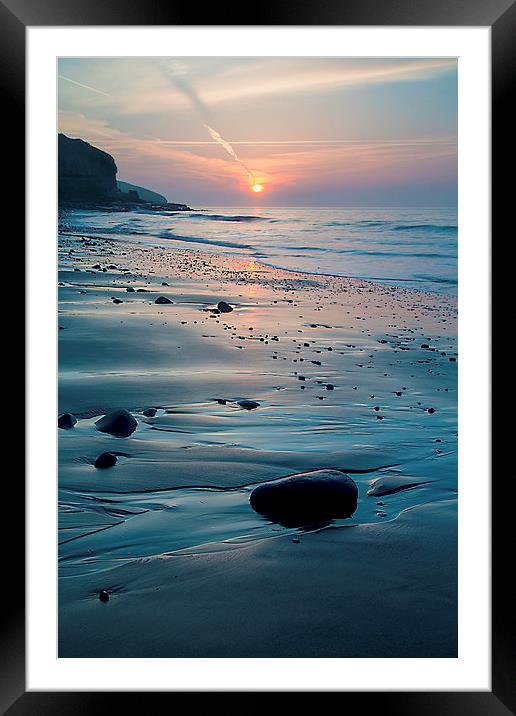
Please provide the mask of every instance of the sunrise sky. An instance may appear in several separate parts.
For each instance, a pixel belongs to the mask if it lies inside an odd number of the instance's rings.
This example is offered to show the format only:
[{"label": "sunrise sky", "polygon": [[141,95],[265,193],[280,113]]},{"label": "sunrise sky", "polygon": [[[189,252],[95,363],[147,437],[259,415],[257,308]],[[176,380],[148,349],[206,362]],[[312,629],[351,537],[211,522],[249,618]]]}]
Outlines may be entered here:
[{"label": "sunrise sky", "polygon": [[[160,192],[170,201],[185,202],[193,206],[455,206],[457,197],[457,60],[449,59],[229,58],[148,58],[60,59],[58,66],[59,130],[71,137],[79,137],[112,154],[118,167],[118,178]],[[263,185],[263,192],[251,191],[253,184]]]}]

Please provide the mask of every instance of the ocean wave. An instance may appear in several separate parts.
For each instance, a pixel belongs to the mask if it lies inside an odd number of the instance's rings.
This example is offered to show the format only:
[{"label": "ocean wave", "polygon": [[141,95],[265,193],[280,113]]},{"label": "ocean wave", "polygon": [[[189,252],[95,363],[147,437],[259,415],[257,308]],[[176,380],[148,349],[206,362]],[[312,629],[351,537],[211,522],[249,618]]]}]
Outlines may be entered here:
[{"label": "ocean wave", "polygon": [[455,286],[458,285],[457,279],[448,277],[427,275],[415,274],[413,279],[420,281],[441,284],[447,284]]},{"label": "ocean wave", "polygon": [[324,226],[337,227],[352,227],[357,226],[378,227],[382,227],[386,226],[390,222],[383,220],[366,220],[344,221],[340,221],[334,220],[323,224]]},{"label": "ocean wave", "polygon": [[331,227],[362,228],[374,228],[385,229],[391,231],[424,231],[448,233],[457,231],[457,225],[443,225],[426,223],[412,224],[403,224],[397,223],[387,220],[357,220],[355,221],[335,221],[327,222],[323,225]]},{"label": "ocean wave", "polygon": [[249,249],[253,248],[251,245],[232,242],[221,241],[217,240],[198,237],[193,237],[177,235],[170,232],[165,232],[153,235],[159,238],[169,240],[180,241],[190,243],[195,243],[218,246],[222,247],[240,249]]},{"label": "ocean wave", "polygon": [[334,253],[343,254],[370,256],[381,256],[387,258],[396,257],[419,258],[439,258],[443,259],[456,258],[448,254],[426,252],[421,252],[417,253],[413,252],[393,252],[387,247],[386,251],[371,251],[358,249],[338,250]]},{"label": "ocean wave", "polygon": [[191,218],[206,219],[214,221],[240,222],[245,223],[245,222],[264,221],[272,221],[264,217],[249,215],[229,215],[209,214],[193,213],[188,217]]},{"label": "ocean wave", "polygon": [[453,232],[457,231],[457,226],[451,225],[422,224],[414,224],[412,225],[396,225],[392,226],[392,230],[396,231],[413,230],[425,230],[435,232],[435,231],[444,232]]}]

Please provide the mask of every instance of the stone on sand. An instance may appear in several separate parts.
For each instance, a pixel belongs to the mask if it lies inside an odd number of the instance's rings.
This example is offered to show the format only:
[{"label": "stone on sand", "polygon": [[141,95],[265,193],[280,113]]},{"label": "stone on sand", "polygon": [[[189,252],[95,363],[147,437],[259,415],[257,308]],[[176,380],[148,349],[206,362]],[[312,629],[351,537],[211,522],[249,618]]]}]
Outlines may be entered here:
[{"label": "stone on sand", "polygon": [[261,405],[258,402],[250,400],[242,400],[237,402],[238,405],[243,408],[247,410],[250,410],[255,409]]},{"label": "stone on sand", "polygon": [[163,296],[159,296],[155,301],[154,303],[157,304],[171,304],[172,302],[171,300],[166,297]]},{"label": "stone on sand", "polygon": [[322,469],[298,474],[260,485],[253,490],[250,497],[251,507],[257,512],[287,526],[300,526],[339,517],[350,517],[357,508],[358,488],[355,482],[348,476],[338,470]]},{"label": "stone on sand", "polygon": [[126,437],[132,434],[136,428],[138,423],[131,413],[125,409],[117,409],[107,414],[94,423],[99,431],[109,433],[115,435],[115,436]]},{"label": "stone on sand", "polygon": [[147,417],[153,417],[156,415],[157,409],[153,407],[149,407],[142,411],[142,414]]},{"label": "stone on sand", "polygon": [[221,313],[228,313],[233,311],[233,307],[226,302],[224,301],[220,301],[217,305],[217,307]]},{"label": "stone on sand", "polygon": [[96,459],[94,464],[95,468],[102,469],[108,468],[114,466],[117,461],[117,456],[109,452],[105,452],[100,455]]},{"label": "stone on sand", "polygon": [[69,429],[74,427],[77,422],[77,418],[73,414],[69,413],[65,413],[58,416],[58,428]]}]

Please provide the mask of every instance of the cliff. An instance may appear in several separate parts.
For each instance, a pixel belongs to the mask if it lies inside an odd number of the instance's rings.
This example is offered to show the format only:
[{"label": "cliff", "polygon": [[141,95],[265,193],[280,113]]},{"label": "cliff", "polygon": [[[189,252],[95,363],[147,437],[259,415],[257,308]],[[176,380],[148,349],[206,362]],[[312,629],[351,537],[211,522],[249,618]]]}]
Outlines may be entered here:
[{"label": "cliff", "polygon": [[127,193],[135,190],[141,200],[155,204],[167,204],[167,199],[158,193],[137,185],[131,184],[125,181],[117,180],[117,184],[120,191]]},{"label": "cliff", "polygon": [[59,204],[65,208],[78,206],[91,209],[100,208],[110,211],[119,211],[130,210],[140,205],[152,208],[163,208],[176,211],[191,210],[186,204],[169,203],[161,194],[116,179],[117,167],[112,156],[80,139],[72,139],[62,134],[58,134],[58,194]]},{"label": "cliff", "polygon": [[120,197],[116,179],[117,167],[112,156],[80,139],[71,139],[62,134],[58,134],[58,180],[59,202],[90,202],[110,200],[115,200]]}]

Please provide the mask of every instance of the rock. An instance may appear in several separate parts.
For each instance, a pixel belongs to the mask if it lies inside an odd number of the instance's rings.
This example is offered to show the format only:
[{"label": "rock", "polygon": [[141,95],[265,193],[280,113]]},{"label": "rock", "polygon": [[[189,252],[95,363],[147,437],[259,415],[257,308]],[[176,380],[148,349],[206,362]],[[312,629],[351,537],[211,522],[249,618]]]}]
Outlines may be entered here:
[{"label": "rock", "polygon": [[416,478],[401,476],[389,476],[375,479],[372,483],[367,493],[370,496],[381,496],[395,493],[407,489],[416,487],[420,485],[427,484],[429,481],[414,479]]},{"label": "rock", "polygon": [[105,602],[109,601],[109,593],[105,590],[101,590],[99,593],[99,600],[103,602]]},{"label": "rock", "polygon": [[326,386],[326,390],[330,390],[328,391],[334,390],[334,385],[330,383],[329,382]]},{"label": "rock", "polygon": [[135,292],[135,289],[132,287],[127,287],[126,290],[126,292]]},{"label": "rock", "polygon": [[351,478],[338,470],[323,469],[306,473],[302,473],[260,485],[253,490],[250,497],[251,507],[256,511],[285,526],[298,526],[316,523],[334,518],[351,516],[356,511],[358,495],[358,487]]},{"label": "rock", "polygon": [[58,134],[58,188],[59,202],[70,201],[91,201],[111,199],[116,198],[119,192],[116,182],[117,167],[112,156],[80,139],[72,139],[62,134]]},{"label": "rock", "polygon": [[154,303],[157,304],[172,304],[172,301],[166,297],[163,296],[159,296],[155,301]]},{"label": "rock", "polygon": [[117,457],[113,454],[109,452],[105,452],[98,456],[94,464],[94,468],[103,469],[111,467],[115,465],[117,461]]},{"label": "rock", "polygon": [[152,407],[150,407],[142,411],[142,414],[147,417],[153,417],[156,415],[157,409]]},{"label": "rock", "polygon": [[233,311],[233,307],[228,304],[228,303],[224,301],[220,301],[217,305],[217,307],[221,313],[228,313]]},{"label": "rock", "polygon": [[118,409],[107,414],[94,423],[99,431],[109,433],[115,435],[115,436],[126,437],[132,434],[136,428],[138,424],[134,417],[126,409]]},{"label": "rock", "polygon": [[237,402],[238,405],[243,408],[247,410],[250,410],[255,409],[261,405],[258,402],[250,400],[242,400]]},{"label": "rock", "polygon": [[114,304],[121,304],[123,301],[117,298],[114,298],[113,301]]},{"label": "rock", "polygon": [[74,427],[77,422],[77,418],[72,414],[68,413],[65,413],[58,416],[58,427],[64,429],[69,429]]}]

